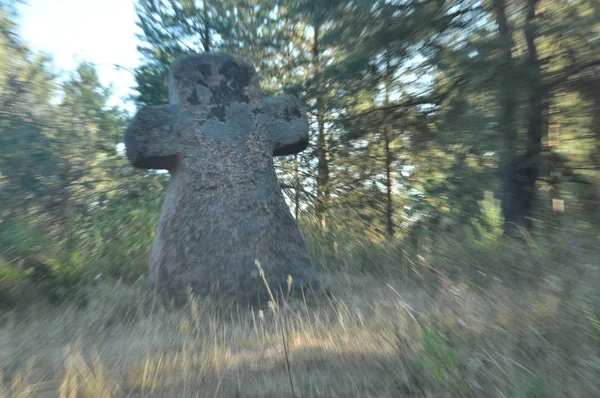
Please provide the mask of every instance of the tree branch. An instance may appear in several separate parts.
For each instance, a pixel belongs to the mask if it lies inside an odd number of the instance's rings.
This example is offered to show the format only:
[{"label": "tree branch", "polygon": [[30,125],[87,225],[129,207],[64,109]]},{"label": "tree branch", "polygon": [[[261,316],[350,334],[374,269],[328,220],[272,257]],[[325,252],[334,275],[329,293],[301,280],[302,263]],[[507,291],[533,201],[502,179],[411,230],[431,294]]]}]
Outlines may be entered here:
[{"label": "tree branch", "polygon": [[301,192],[308,197],[312,199],[316,199],[316,195],[312,193],[307,191],[301,187],[297,187],[293,185],[282,183],[279,184],[279,185],[281,189],[286,190],[292,190]]},{"label": "tree branch", "polygon": [[454,82],[450,84],[448,89],[444,92],[427,98],[416,98],[401,102],[394,103],[389,105],[373,108],[348,117],[335,119],[331,121],[350,121],[377,112],[384,112],[397,109],[414,107],[420,105],[433,104],[438,105],[445,99],[465,80],[464,76],[460,76],[454,80]]},{"label": "tree branch", "polygon": [[553,87],[563,83],[570,77],[581,72],[585,71],[585,70],[596,66],[600,66],[600,59],[596,59],[585,63],[566,68],[562,71],[556,74],[557,75],[554,79],[550,79],[550,80],[547,84],[547,89],[553,88]]}]

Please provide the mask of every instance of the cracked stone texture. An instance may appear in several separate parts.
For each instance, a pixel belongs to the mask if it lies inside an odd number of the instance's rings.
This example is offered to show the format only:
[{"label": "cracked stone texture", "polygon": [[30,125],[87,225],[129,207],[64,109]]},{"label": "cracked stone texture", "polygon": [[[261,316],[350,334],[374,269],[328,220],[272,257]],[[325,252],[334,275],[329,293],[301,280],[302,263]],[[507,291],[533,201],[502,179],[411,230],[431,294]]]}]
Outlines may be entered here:
[{"label": "cracked stone texture", "polygon": [[168,169],[171,175],[152,249],[149,267],[150,290],[153,295],[183,303],[186,299],[188,285],[196,295],[216,294],[243,299],[266,298],[266,290],[255,265],[255,258],[260,261],[271,288],[287,290],[287,277],[291,274],[293,294],[316,287],[318,283],[300,231],[282,195],[274,168],[273,157],[296,153],[306,149],[308,142],[308,125],[305,110],[297,97],[287,96],[263,99],[254,66],[243,58],[228,54],[191,55],[174,63],[170,72],[169,105],[145,107],[139,110],[125,133],[127,156],[135,167],[150,169]]}]

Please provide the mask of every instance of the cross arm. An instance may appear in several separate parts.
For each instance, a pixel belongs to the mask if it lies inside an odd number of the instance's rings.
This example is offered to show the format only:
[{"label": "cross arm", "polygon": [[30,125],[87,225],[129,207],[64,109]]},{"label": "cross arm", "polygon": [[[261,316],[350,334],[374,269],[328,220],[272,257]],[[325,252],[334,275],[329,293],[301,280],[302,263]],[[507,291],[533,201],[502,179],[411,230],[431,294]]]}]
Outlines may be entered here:
[{"label": "cross arm", "polygon": [[295,154],[304,150],[308,145],[309,133],[308,122],[305,109],[299,99],[293,96],[287,95],[264,99],[264,112],[266,116],[270,134],[274,145],[273,156],[281,156]]},{"label": "cross arm", "polygon": [[176,167],[177,158],[180,153],[179,137],[180,131],[178,124],[178,105],[162,105],[160,106],[148,106],[140,109],[130,123],[125,134],[125,143],[127,156],[131,164],[135,167],[149,169],[165,169],[171,171]]}]

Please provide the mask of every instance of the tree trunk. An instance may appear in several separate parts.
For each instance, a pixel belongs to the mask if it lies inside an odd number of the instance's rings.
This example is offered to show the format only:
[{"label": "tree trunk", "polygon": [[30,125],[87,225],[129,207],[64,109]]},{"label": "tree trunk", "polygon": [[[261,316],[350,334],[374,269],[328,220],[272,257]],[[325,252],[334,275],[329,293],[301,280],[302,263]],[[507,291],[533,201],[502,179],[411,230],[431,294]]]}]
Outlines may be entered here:
[{"label": "tree trunk", "polygon": [[384,129],[385,147],[386,169],[386,191],[387,195],[386,218],[386,229],[388,237],[390,238],[394,236],[393,214],[393,206],[392,189],[393,185],[392,176],[392,164],[391,141],[391,134],[389,126],[385,126]]},{"label": "tree trunk", "polygon": [[[392,175],[392,165],[393,157],[391,149],[392,131],[388,123],[386,122],[383,130],[384,140],[385,158],[386,180],[386,230],[388,238],[394,237],[393,213],[393,203],[392,190],[393,186]],[[386,62],[386,80],[384,105],[389,106],[389,97],[391,89],[392,77],[392,72],[390,64],[389,52],[388,51]]]},{"label": "tree trunk", "polygon": [[203,33],[202,42],[203,48],[206,53],[209,53],[211,49],[210,32],[210,26],[208,18],[208,0],[204,0],[203,3],[204,35]]},{"label": "tree trunk", "polygon": [[562,214],[564,211],[564,202],[561,196],[561,188],[563,173],[563,163],[559,155],[556,153],[560,142],[560,125],[556,123],[552,127],[548,126],[548,138],[547,142],[548,156],[548,168],[549,198],[548,208],[550,209],[546,223],[548,227],[554,230],[558,230],[562,229]]},{"label": "tree trunk", "polygon": [[517,231],[517,227],[524,224],[524,218],[521,204],[523,195],[518,176],[519,164],[516,154],[517,134],[515,127],[515,114],[516,102],[513,85],[514,63],[512,56],[513,39],[506,13],[506,5],[504,0],[495,0],[495,7],[496,20],[502,42],[502,61],[499,70],[499,80],[500,84],[498,100],[499,104],[498,127],[502,142],[502,148],[500,152],[500,161],[499,168],[502,186],[501,206],[504,219],[504,234],[511,234]]},{"label": "tree trunk", "polygon": [[[318,129],[318,143],[317,152],[318,156],[317,177],[317,198],[316,213],[317,219],[322,227],[326,227],[325,214],[330,199],[329,182],[329,152],[327,134],[325,130],[324,115],[324,108],[322,96],[317,89],[316,108],[316,113]],[[321,86],[320,82],[321,78],[319,77],[320,69],[320,54],[319,41],[320,25],[314,26],[313,58],[314,72],[319,82],[319,86]]]},{"label": "tree trunk", "polygon": [[531,231],[537,195],[536,183],[539,178],[543,137],[547,135],[548,94],[544,84],[535,41],[536,37],[536,29],[534,23],[537,0],[527,0],[527,7],[526,22],[524,28],[527,50],[528,75],[530,86],[528,105],[527,135],[525,156],[520,167],[520,180],[523,185],[522,209],[525,228]]}]

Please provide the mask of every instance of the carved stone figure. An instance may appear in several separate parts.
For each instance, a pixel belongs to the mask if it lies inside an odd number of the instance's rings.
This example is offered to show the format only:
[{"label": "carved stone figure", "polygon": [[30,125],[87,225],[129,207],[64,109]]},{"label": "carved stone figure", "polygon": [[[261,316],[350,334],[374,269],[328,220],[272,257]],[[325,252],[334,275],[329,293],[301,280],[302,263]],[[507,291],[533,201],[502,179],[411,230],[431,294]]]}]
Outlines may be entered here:
[{"label": "carved stone figure", "polygon": [[169,105],[143,107],[135,116],[125,134],[127,155],[132,165],[139,168],[168,170],[171,176],[151,254],[149,268],[149,282],[152,293],[181,303],[186,300],[188,286],[197,295],[216,293],[229,297],[254,300],[259,295],[265,298],[266,291],[254,261],[259,260],[272,289],[288,291],[288,276],[292,277],[291,289],[296,293],[318,284],[302,235],[283,197],[274,169],[273,156],[293,154],[304,150],[308,143],[308,124],[304,108],[298,99],[288,96],[263,99],[254,67],[245,59],[228,54],[189,55],[174,63],[170,71]]}]

